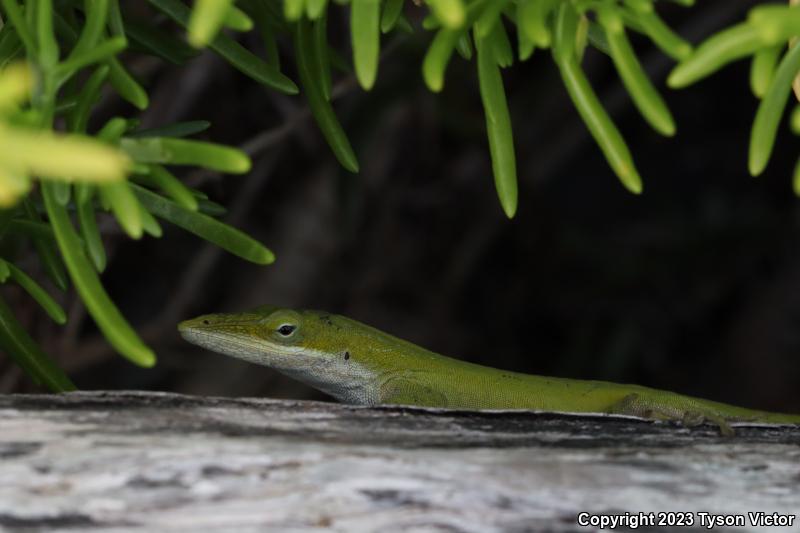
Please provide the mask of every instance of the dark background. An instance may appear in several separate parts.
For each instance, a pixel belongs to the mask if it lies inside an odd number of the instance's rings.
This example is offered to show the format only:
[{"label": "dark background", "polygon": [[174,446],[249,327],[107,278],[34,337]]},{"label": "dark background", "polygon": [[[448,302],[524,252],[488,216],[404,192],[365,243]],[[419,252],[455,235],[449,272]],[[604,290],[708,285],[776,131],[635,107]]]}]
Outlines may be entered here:
[{"label": "dark background", "polygon": [[[365,94],[348,75],[338,75],[336,108],[360,158],[362,173],[354,176],[339,168],[299,97],[282,97],[262,88],[208,53],[179,68],[132,53],[131,64],[149,88],[152,105],[143,118],[146,127],[193,119],[212,120],[208,139],[246,147],[253,155],[254,171],[246,176],[221,176],[191,169],[181,175],[230,209],[225,219],[273,248],[279,260],[269,268],[251,265],[167,224],[162,240],[128,241],[110,219],[103,222],[111,261],[103,279],[113,299],[159,355],[159,365],[150,371],[136,368],[112,352],[72,292],[65,297],[71,320],[66,328],[55,327],[18,290],[3,289],[44,347],[67,369],[81,388],[164,390],[198,394],[315,398],[323,396],[270,371],[187,345],[176,333],[176,321],[207,312],[243,310],[266,303],[343,313],[441,353],[516,371],[637,383],[760,408],[800,412],[800,204],[790,188],[798,144],[784,125],[767,172],[756,180],[747,175],[746,162],[750,126],[758,103],[748,89],[748,61],[739,62],[688,89],[672,91],[662,87],[673,63],[644,40],[634,40],[642,62],[663,91],[678,123],[678,136],[666,140],[651,130],[634,109],[608,58],[590,49],[583,64],[598,94],[627,139],[644,181],[644,194],[637,197],[623,190],[572,107],[548,53],[537,50],[532,60],[504,72],[514,129],[520,187],[518,216],[510,222],[503,215],[494,190],[474,63],[453,59],[442,94],[433,95],[423,86],[419,66],[431,34],[421,31],[410,37],[387,36],[376,88]],[[716,1],[686,9],[660,2],[661,14],[693,43],[742,18],[754,2]],[[0,358],[0,392],[37,390],[6,359]],[[96,122],[132,111],[111,97],[101,105]],[[331,36],[349,57],[346,21],[341,17],[332,20]],[[294,77],[291,54],[284,54],[284,70]],[[255,34],[244,37],[245,44],[258,51]],[[408,15],[418,23],[419,9],[409,4]]]}]

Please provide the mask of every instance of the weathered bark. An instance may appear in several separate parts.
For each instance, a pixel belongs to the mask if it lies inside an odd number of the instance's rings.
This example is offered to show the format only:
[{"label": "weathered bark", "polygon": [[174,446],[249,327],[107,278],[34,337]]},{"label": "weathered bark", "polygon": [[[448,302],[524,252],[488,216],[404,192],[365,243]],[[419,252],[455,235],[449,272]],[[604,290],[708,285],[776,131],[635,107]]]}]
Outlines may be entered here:
[{"label": "weathered bark", "polygon": [[735,438],[723,438],[712,426],[691,429],[633,419],[510,412],[480,413],[397,408],[357,408],[325,403],[191,397],[157,393],[101,392],[46,396],[0,396],[0,529],[25,530],[32,528],[151,531],[223,529],[241,531],[334,529],[340,531],[587,531],[575,523],[578,512],[604,513],[678,511],[683,512],[744,513],[751,510],[792,514],[800,511],[800,429],[784,427],[739,427]]}]

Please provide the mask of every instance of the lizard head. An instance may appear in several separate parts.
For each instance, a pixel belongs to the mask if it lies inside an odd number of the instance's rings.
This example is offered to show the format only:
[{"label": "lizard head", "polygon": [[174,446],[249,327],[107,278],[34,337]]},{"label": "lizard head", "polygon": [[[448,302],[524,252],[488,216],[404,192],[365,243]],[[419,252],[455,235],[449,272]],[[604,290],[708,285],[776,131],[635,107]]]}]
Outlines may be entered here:
[{"label": "lizard head", "polygon": [[217,352],[281,370],[305,366],[318,359],[318,350],[313,346],[318,340],[318,318],[306,311],[298,311],[270,306],[262,306],[251,311],[239,313],[203,315],[180,323],[177,327],[183,338],[192,343]]},{"label": "lizard head", "polygon": [[374,401],[370,377],[374,374],[357,358],[351,356],[354,335],[363,328],[356,327],[355,322],[340,316],[317,311],[299,311],[271,306],[263,306],[248,312],[205,315],[179,323],[178,329],[185,340],[210,350],[275,369],[348,403],[368,403]]}]

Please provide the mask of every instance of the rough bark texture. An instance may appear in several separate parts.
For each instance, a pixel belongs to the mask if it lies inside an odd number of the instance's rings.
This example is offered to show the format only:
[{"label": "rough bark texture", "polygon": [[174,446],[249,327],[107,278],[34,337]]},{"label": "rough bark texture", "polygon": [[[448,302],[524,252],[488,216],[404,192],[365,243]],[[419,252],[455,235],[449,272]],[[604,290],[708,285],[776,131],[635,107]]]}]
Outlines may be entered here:
[{"label": "rough bark texture", "polygon": [[800,429],[783,427],[739,427],[735,438],[722,438],[713,427],[688,428],[633,419],[510,412],[479,413],[397,408],[358,408],[326,403],[192,397],[158,393],[100,392],[49,396],[0,396],[0,530],[17,531],[41,529],[138,531],[263,530],[411,531],[587,531],[575,522],[579,511],[598,513],[681,511],[728,513],[755,511],[795,513],[800,509]]}]

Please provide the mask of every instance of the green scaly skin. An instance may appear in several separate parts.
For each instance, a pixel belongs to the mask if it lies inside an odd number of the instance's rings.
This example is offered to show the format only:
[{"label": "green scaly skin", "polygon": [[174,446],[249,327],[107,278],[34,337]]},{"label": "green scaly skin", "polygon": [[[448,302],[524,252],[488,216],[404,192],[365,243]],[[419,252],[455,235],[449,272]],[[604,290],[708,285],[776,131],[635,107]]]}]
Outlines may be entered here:
[{"label": "green scaly skin", "polygon": [[462,409],[530,409],[556,412],[621,414],[651,419],[680,421],[687,426],[708,422],[718,425],[723,433],[732,433],[729,423],[749,423],[800,424],[800,415],[779,414],[743,408],[635,385],[547,377],[510,372],[469,363],[437,354],[346,317],[318,311],[300,311],[264,306],[249,312],[206,315],[180,323],[179,330],[186,340],[208,349],[272,368],[322,391],[345,403],[364,405],[393,404]]}]

